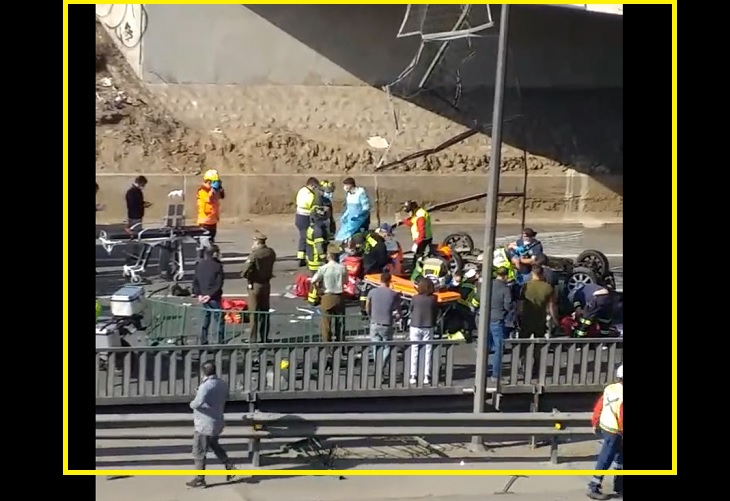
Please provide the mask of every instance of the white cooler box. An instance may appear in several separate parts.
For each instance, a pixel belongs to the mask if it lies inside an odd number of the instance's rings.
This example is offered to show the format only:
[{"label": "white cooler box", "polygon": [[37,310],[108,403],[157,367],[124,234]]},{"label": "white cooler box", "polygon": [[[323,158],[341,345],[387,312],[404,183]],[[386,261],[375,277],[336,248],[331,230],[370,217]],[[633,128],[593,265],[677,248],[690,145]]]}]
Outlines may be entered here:
[{"label": "white cooler box", "polygon": [[143,287],[127,286],[116,291],[110,300],[111,312],[114,317],[130,317],[142,314],[146,308],[146,304],[144,291]]},{"label": "white cooler box", "polygon": [[[106,322],[96,324],[96,349],[119,347],[121,346],[121,340],[118,329],[115,324]],[[99,353],[101,360],[106,361],[108,357],[108,351]]]}]

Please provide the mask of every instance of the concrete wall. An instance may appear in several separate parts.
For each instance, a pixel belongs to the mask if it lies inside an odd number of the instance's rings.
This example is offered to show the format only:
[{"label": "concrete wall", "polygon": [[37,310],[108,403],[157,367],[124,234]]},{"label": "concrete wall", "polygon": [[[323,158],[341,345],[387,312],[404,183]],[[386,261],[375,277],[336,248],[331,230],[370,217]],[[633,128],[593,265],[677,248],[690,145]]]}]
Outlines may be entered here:
[{"label": "concrete wall", "polygon": [[[416,53],[419,43],[415,38],[397,39],[396,35],[405,13],[404,5],[144,5],[149,22],[143,36],[142,70],[145,81],[156,83],[264,85],[366,85],[382,86],[391,82],[406,68]],[[622,19],[548,7],[516,7],[512,15],[510,51],[511,62],[509,82],[527,88],[621,87],[623,72]],[[468,87],[490,84],[494,81],[496,28],[486,31],[489,36],[472,39],[475,56],[461,68],[463,84]],[[492,6],[494,17],[498,19],[498,6]]]},{"label": "concrete wall", "polygon": [[[595,178],[574,173],[560,176],[535,176],[528,179],[528,219],[548,218],[554,221],[582,222],[587,219],[609,221],[622,215],[622,198],[614,193],[614,186],[621,178],[606,176]],[[389,220],[405,200],[414,199],[428,205],[458,198],[478,191],[477,186],[485,185],[486,177],[477,175],[425,176],[384,174],[356,176],[357,183],[368,190],[383,219]],[[276,214],[294,214],[294,194],[306,180],[306,176],[264,174],[260,175],[228,175],[223,178],[226,194],[222,209],[223,219],[230,221],[240,221],[252,216]],[[184,189],[188,217],[195,217],[195,193],[200,182],[200,176],[150,175],[145,197],[156,205],[150,210],[149,219],[162,219],[165,210],[167,195],[172,190]],[[96,216],[100,221],[109,222],[122,221],[125,217],[124,195],[135,175],[97,174],[97,181],[100,187],[98,201],[106,204],[106,210]],[[517,217],[521,214],[521,198],[504,198],[500,204],[500,213],[504,218]],[[501,178],[501,192],[515,192],[522,188],[523,176],[504,174]],[[456,211],[462,214],[483,212],[484,200],[461,205]],[[342,193],[339,187],[344,176],[328,177],[338,186],[335,198],[336,211],[341,210]]]}]

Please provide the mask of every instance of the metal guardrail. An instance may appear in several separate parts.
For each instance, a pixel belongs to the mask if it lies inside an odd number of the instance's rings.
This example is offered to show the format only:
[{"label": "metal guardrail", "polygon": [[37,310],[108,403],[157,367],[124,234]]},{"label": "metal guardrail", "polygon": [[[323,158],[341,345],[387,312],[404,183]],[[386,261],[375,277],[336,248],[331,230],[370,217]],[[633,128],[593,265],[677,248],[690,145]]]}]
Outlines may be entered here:
[{"label": "metal guardrail", "polygon": [[[454,348],[462,342],[443,340],[422,342],[417,362],[418,376],[416,384],[409,384],[410,362],[415,351],[413,342],[402,340],[373,344],[365,342],[218,345],[204,346],[143,346],[116,348],[101,348],[96,350],[96,405],[188,402],[192,399],[200,382],[200,365],[209,360],[215,361],[220,377],[229,384],[230,401],[251,401],[253,394],[257,400],[304,398],[357,398],[390,395],[440,395],[461,393],[461,389],[454,385]],[[427,350],[431,346],[431,384],[424,384]]]},{"label": "metal guardrail", "polygon": [[[439,340],[421,343],[416,385],[409,384],[410,359],[414,344],[409,339],[377,343],[361,342],[216,345],[202,346],[141,346],[117,348],[97,348],[96,353],[96,405],[186,403],[192,399],[199,384],[201,363],[208,360],[216,362],[220,377],[229,384],[230,400],[240,401],[302,399],[425,396],[457,395],[474,391],[473,375],[474,357],[471,346],[458,341]],[[495,394],[599,393],[605,385],[614,381],[615,370],[623,361],[623,338],[609,339],[539,339],[505,340],[502,377],[487,390]],[[432,347],[432,377],[429,385],[424,384],[426,344]],[[386,360],[385,353],[389,348],[390,354]]]},{"label": "metal guardrail", "polygon": [[[317,440],[336,438],[365,438],[393,436],[408,437],[451,436],[455,437],[476,436],[501,440],[528,437],[550,438],[550,461],[558,464],[558,447],[562,439],[591,436],[594,432],[590,424],[590,413],[421,413],[389,414],[368,413],[350,414],[276,414],[255,412],[242,415],[226,415],[226,430],[224,437],[233,436],[250,439],[249,456],[253,467],[260,466],[261,440],[286,438]],[[110,440],[128,440],[132,439],[159,440],[179,438],[163,429],[171,427],[192,426],[192,414],[173,414],[105,415],[96,415],[97,439]],[[110,434],[107,430],[124,430]]]}]

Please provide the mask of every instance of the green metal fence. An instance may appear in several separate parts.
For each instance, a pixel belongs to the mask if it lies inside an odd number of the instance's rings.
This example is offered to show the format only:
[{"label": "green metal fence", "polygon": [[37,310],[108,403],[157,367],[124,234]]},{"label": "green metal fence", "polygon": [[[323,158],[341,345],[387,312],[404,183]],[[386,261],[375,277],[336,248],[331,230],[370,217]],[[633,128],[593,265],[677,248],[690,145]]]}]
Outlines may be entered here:
[{"label": "green metal fence", "polygon": [[[251,332],[253,314],[247,311],[206,309],[192,298],[182,298],[178,300],[154,298],[148,298],[145,316],[146,333],[150,344],[198,344],[206,314],[209,314],[208,342],[212,344],[218,343],[216,319],[220,322],[223,332],[223,342],[254,343],[258,341],[255,333]],[[317,308],[303,306],[293,312],[280,312],[258,313],[261,322],[265,316],[270,321],[269,342],[305,343],[322,341],[321,324],[322,317]],[[331,317],[333,324],[337,319],[341,322],[345,341],[367,336],[367,321],[360,313]]]}]

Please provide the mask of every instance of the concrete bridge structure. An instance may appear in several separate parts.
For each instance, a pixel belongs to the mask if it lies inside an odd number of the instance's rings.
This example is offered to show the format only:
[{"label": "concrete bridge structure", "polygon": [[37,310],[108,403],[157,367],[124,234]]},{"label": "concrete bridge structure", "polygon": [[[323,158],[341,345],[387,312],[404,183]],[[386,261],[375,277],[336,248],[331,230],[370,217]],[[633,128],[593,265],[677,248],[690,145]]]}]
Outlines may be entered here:
[{"label": "concrete bridge structure", "polygon": [[[97,5],[97,16],[114,37],[136,75],[167,109],[188,126],[225,135],[233,140],[251,141],[270,152],[250,174],[262,179],[259,184],[248,179],[249,192],[279,184],[263,177],[268,173],[289,174],[281,159],[283,150],[301,166],[299,177],[312,165],[327,164],[331,173],[371,171],[382,153],[369,147],[366,139],[377,135],[389,140],[388,161],[429,148],[435,148],[471,127],[482,132],[442,151],[410,163],[405,171],[432,176],[459,174],[470,178],[468,185],[480,188],[453,188],[457,195],[479,190],[484,184],[494,78],[498,6],[491,6],[494,26],[469,39],[454,40],[439,56],[442,41],[422,42],[420,36],[397,38],[407,8],[403,5]],[[517,177],[526,163],[529,173],[530,210],[555,214],[556,218],[579,220],[583,214],[621,216],[622,208],[623,145],[622,140],[623,32],[622,16],[580,11],[598,6],[567,4],[559,6],[516,6],[512,14],[507,84],[505,141],[502,170]],[[407,21],[413,26],[421,21],[423,32],[450,25],[454,12],[433,11],[420,20],[418,11]],[[590,188],[575,195],[576,176],[590,176]],[[486,6],[473,6],[472,16],[485,16]],[[282,190],[281,196],[289,201],[291,194]]]}]

